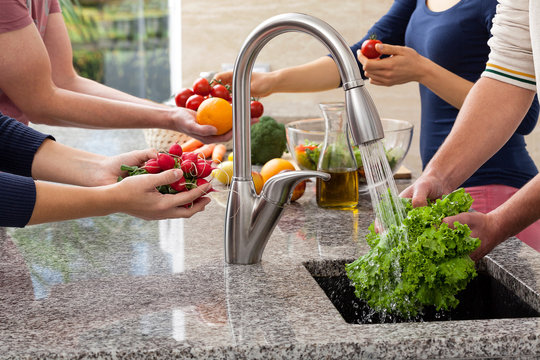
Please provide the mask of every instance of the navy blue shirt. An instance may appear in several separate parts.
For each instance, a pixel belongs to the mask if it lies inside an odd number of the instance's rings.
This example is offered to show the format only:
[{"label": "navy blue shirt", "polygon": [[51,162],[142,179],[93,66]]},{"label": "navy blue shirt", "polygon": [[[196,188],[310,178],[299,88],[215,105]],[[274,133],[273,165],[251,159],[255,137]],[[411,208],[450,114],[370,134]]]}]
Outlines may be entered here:
[{"label": "navy blue shirt", "polygon": [[46,138],[51,137],[36,131],[21,123],[0,113],[0,227],[24,227],[30,219],[34,208],[36,197],[36,190],[34,181],[31,176],[32,163],[36,152]]},{"label": "navy blue shirt", "polygon": [[[371,28],[363,39],[351,47],[354,55],[360,49],[362,42],[373,34],[384,43],[411,47],[423,56],[461,77],[473,82],[479,78],[485,67],[490,49],[487,43],[490,36],[490,31],[497,4],[497,0],[462,0],[449,9],[441,12],[433,12],[426,5],[424,0],[396,0],[388,12]],[[476,186],[492,184],[500,184],[520,188],[539,172],[527,151],[523,135],[529,134],[535,128],[539,114],[539,105],[536,95],[532,105],[516,132],[502,148],[461,186]],[[447,103],[426,87],[420,84],[421,116],[420,149],[423,167],[428,163],[451,130],[459,110]],[[462,150],[456,148],[456,155]]]}]

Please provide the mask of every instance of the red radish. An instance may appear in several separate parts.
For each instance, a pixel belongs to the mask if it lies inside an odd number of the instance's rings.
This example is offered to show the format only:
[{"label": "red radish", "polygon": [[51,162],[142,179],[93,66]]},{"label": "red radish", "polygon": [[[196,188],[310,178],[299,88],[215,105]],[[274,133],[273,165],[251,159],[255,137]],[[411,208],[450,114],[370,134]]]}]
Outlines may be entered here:
[{"label": "red radish", "polygon": [[186,179],[182,176],[179,180],[169,185],[175,190],[179,192],[182,192],[187,190],[186,183]]},{"label": "red radish", "polygon": [[197,161],[198,157],[198,153],[188,152],[187,153],[183,153],[182,158],[183,161],[188,160],[193,162]]},{"label": "red radish", "polygon": [[159,153],[157,158],[157,162],[162,171],[168,170],[174,168],[175,164],[175,161],[173,157],[165,153]]},{"label": "red radish", "polygon": [[190,160],[183,160],[180,165],[180,167],[184,174],[191,175],[193,176],[196,171],[196,163]]},{"label": "red radish", "polygon": [[181,147],[178,143],[175,143],[171,145],[169,149],[169,153],[170,155],[174,155],[180,157],[182,156],[183,151]]},{"label": "red radish", "polygon": [[204,159],[198,159],[196,163],[196,174],[197,178],[203,178],[209,176],[214,168],[211,166],[212,162],[213,161],[202,160]]},{"label": "red radish", "polygon": [[161,169],[157,161],[157,159],[151,159],[147,161],[143,167],[147,172],[151,174],[155,174],[161,172]]},{"label": "red radish", "polygon": [[[203,178],[197,178],[196,181],[196,186],[199,187],[209,183],[209,181]],[[205,193],[208,193],[216,191],[215,189],[211,188]]]},{"label": "red radish", "polygon": [[204,185],[209,183],[210,182],[203,178],[198,178],[196,181],[197,188],[198,187]]}]

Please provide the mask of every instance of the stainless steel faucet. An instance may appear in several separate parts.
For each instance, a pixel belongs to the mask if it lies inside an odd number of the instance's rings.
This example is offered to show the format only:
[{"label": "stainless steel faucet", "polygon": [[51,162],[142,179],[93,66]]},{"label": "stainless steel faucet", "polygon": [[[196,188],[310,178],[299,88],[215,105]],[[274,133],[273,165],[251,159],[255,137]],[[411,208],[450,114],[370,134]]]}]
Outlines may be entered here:
[{"label": "stainless steel faucet", "polygon": [[265,183],[260,195],[256,194],[251,175],[250,116],[250,93],[251,73],[257,56],[266,43],[276,36],[285,32],[296,31],[306,33],[318,39],[327,47],[338,67],[345,93],[345,100],[349,126],[355,144],[361,144],[380,139],[384,136],[381,121],[375,106],[364,85],[356,60],[349,47],[338,32],[322,20],[305,14],[291,13],[275,16],[265,21],[255,28],[245,41],[237,58],[233,70],[233,136],[234,168],[226,212],[225,227],[225,259],[227,263],[240,264],[254,264],[260,262],[265,246],[283,211],[296,185],[307,178],[315,176],[328,181],[330,174],[317,171],[298,171],[281,173],[272,177]]}]

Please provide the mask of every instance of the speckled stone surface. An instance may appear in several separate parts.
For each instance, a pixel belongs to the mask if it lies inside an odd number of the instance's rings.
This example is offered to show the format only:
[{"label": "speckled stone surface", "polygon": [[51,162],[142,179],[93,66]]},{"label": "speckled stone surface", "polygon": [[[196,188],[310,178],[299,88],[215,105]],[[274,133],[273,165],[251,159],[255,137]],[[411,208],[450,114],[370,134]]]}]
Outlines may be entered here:
[{"label": "speckled stone surface", "polygon": [[[216,193],[206,211],[191,218],[148,222],[124,215],[61,222],[0,231],[0,359],[147,359],[170,358],[255,359],[357,359],[456,358],[460,359],[515,358],[540,358],[540,318],[532,318],[358,325],[346,323],[310,274],[327,275],[343,273],[340,264],[368,251],[363,237],[372,218],[369,202],[365,198],[356,212],[322,210],[315,205],[313,182],[303,198],[288,207],[270,239],[259,266],[228,265],[224,261],[223,238],[226,191]],[[510,239],[497,248],[480,266],[511,288],[536,310],[540,311],[540,255],[516,239]],[[65,143],[75,139],[61,133],[56,139]],[[141,134],[134,132],[129,141]]]}]

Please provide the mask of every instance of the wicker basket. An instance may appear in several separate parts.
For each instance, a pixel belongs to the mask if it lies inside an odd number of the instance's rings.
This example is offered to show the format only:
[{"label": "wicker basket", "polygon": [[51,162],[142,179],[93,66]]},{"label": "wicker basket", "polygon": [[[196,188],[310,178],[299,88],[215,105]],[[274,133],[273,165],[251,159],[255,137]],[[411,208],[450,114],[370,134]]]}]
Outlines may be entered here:
[{"label": "wicker basket", "polygon": [[191,137],[183,133],[175,131],[162,129],[145,129],[143,130],[146,142],[149,147],[157,149],[159,151],[168,151],[171,145],[175,143],[179,143],[180,145],[192,138]]},{"label": "wicker basket", "polygon": [[[158,129],[143,129],[144,136],[146,142],[149,147],[154,148],[159,151],[168,151],[172,144],[177,143],[181,145],[187,141],[191,139],[191,137],[183,133],[170,130]],[[222,143],[226,146],[227,150],[232,150],[233,141],[232,140]]]}]

